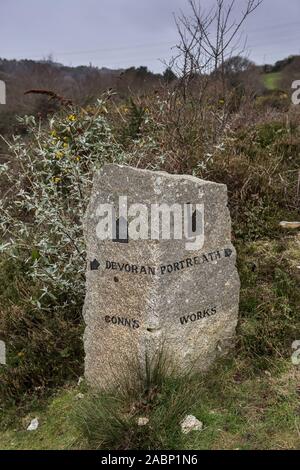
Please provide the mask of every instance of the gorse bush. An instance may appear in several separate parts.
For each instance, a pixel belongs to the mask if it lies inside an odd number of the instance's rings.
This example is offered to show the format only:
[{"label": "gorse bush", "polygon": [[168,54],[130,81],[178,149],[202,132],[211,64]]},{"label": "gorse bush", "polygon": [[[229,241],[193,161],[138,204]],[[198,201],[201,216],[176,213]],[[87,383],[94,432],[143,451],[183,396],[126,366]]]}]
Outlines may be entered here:
[{"label": "gorse bush", "polygon": [[10,164],[1,165],[1,177],[8,189],[1,203],[1,275],[3,279],[0,300],[0,337],[7,343],[8,357],[8,368],[1,368],[2,397],[9,389],[15,399],[34,388],[61,382],[80,373],[82,368],[81,323],[81,311],[84,292],[85,251],[82,229],[82,221],[91,188],[93,173],[106,162],[126,162],[126,156],[115,139],[105,116],[107,112],[104,101],[98,101],[96,106],[87,110],[71,109],[66,113],[57,114],[49,120],[49,126],[42,127],[34,117],[24,117],[21,123],[27,127],[27,138],[15,137],[9,148],[14,157]]},{"label": "gorse bush", "polygon": [[129,101],[129,106],[124,108],[128,114],[129,118],[128,124],[124,129],[123,127],[122,138],[125,142],[128,141],[130,142],[138,138],[140,134],[141,128],[144,122],[145,118],[145,113],[146,111],[144,107],[139,105],[135,103],[132,97]]},{"label": "gorse bush", "polygon": [[[82,278],[85,267],[84,262],[85,258],[81,224],[90,191],[93,173],[106,162],[123,162],[125,157],[120,146],[115,141],[111,130],[103,114],[106,106],[100,101],[98,107],[90,112],[81,110],[78,114],[74,112],[65,116],[57,116],[49,121],[49,129],[42,130],[33,117],[23,118],[28,127],[29,139],[25,141],[17,137],[9,147],[14,156],[14,165],[18,165],[17,174],[6,165],[1,168],[11,186],[2,205],[2,236],[6,249],[16,250],[21,248],[28,261],[33,279],[41,279],[45,285],[45,289],[37,304],[38,308],[43,308],[41,300],[51,292],[61,290],[65,295],[67,291],[83,292]],[[66,301],[66,308],[70,305]]]}]

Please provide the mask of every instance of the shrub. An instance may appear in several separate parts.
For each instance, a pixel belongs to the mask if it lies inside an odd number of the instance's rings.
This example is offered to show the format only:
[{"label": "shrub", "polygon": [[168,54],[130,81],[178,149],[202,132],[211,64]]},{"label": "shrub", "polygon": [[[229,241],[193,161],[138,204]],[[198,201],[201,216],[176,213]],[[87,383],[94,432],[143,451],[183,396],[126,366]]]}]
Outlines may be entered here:
[{"label": "shrub", "polygon": [[28,136],[26,140],[16,136],[8,146],[15,159],[1,166],[2,178],[10,188],[1,204],[1,229],[2,251],[1,276],[3,280],[0,298],[1,317],[0,336],[8,345],[8,365],[5,369],[1,368],[2,396],[12,395],[16,400],[26,392],[39,388],[60,383],[79,374],[82,368],[81,323],[81,312],[84,290],[85,252],[82,230],[82,221],[90,191],[94,171],[106,162],[125,162],[127,157],[115,139],[106,118],[105,101],[98,101],[96,106],[87,110],[73,108],[49,118],[49,125],[42,128],[35,118],[27,116],[20,121],[27,127]]},{"label": "shrub", "polygon": [[[0,264],[0,279],[1,285],[0,308],[1,312],[0,321],[0,337],[5,341],[9,354],[7,367],[1,367],[0,396],[0,402],[11,403],[24,402],[33,394],[41,396],[55,386],[59,386],[81,374],[83,368],[82,325],[80,308],[82,301],[80,293],[66,291],[63,295],[59,292],[51,291],[49,295],[45,295],[45,285],[37,280],[33,281],[30,270],[31,265],[20,257],[13,259],[5,255]],[[73,304],[64,309],[64,303],[73,297]],[[35,307],[38,301],[41,308]]]}]

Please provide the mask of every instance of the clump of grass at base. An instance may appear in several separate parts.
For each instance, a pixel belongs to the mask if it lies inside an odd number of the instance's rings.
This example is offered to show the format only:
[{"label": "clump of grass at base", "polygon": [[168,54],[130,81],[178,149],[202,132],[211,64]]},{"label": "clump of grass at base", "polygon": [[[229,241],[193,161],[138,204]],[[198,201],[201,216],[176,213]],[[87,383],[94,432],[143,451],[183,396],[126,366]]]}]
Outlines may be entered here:
[{"label": "clump of grass at base", "polygon": [[[182,439],[180,423],[191,407],[197,399],[197,389],[189,380],[167,378],[160,388],[152,388],[135,400],[124,400],[124,395],[116,393],[111,395],[103,393],[91,394],[84,401],[77,413],[76,420],[78,426],[86,440],[88,448],[93,449],[180,449],[182,445]],[[149,423],[144,426],[138,426],[138,417],[149,417]]]},{"label": "clump of grass at base", "polygon": [[[164,353],[160,351],[154,360],[150,361],[146,360],[145,374],[141,372],[133,387],[131,382],[123,381],[110,392],[91,392],[81,404],[75,416],[75,421],[86,441],[88,447],[92,449],[179,449],[183,444],[180,423],[190,409],[199,399],[198,390],[200,381],[194,382],[192,377],[177,377]],[[145,417],[149,419],[149,423],[144,426],[138,426],[138,417]]]},{"label": "clump of grass at base", "polygon": [[[290,361],[278,360],[271,374],[262,373],[256,374],[250,366],[250,359],[223,358],[207,373],[184,377],[166,377],[158,388],[151,388],[151,393],[139,396],[134,400],[132,395],[126,396],[115,391],[111,393],[89,393],[79,404],[79,408],[75,412],[75,421],[80,437],[76,447],[92,449],[126,450],[133,449],[147,450],[212,449],[268,449],[285,448],[296,449],[300,444],[299,434],[297,430],[300,424],[297,384],[297,374]],[[186,435],[182,434],[180,424],[182,420],[188,414],[192,414],[203,423],[203,431],[193,431]],[[144,426],[138,426],[137,421],[139,417],[147,417],[150,421]]]}]

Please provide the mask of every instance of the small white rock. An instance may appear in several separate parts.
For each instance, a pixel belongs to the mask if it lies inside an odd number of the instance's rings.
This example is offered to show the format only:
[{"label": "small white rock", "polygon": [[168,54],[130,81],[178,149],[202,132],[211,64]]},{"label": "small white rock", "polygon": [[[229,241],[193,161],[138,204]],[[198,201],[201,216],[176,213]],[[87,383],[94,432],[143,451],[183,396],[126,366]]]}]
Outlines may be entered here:
[{"label": "small white rock", "polygon": [[201,431],[203,428],[203,423],[196,418],[195,416],[191,415],[187,415],[181,423],[181,429],[183,434],[187,434],[192,431]]},{"label": "small white rock", "polygon": [[37,430],[37,429],[39,425],[39,423],[38,418],[34,418],[31,422],[27,428],[27,431],[32,431]]},{"label": "small white rock", "polygon": [[79,386],[83,381],[83,377],[79,377],[77,384]]},{"label": "small white rock", "polygon": [[80,393],[79,393],[74,397],[77,399],[83,399],[84,398],[84,394]]},{"label": "small white rock", "polygon": [[148,424],[149,420],[147,417],[140,417],[137,422],[138,426],[144,426]]},{"label": "small white rock", "polygon": [[286,229],[296,229],[300,228],[300,222],[297,221],[293,222],[282,221],[279,225],[283,228]]}]

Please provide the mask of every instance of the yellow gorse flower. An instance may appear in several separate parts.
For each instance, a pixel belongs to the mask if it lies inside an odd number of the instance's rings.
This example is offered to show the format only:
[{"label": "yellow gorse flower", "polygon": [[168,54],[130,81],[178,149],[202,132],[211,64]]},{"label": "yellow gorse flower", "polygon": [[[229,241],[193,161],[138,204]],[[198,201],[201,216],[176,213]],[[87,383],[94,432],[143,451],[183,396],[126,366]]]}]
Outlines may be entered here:
[{"label": "yellow gorse flower", "polygon": [[76,116],[73,114],[72,114],[68,116],[68,120],[72,122],[74,122],[76,120]]},{"label": "yellow gorse flower", "polygon": [[60,177],[52,177],[52,181],[57,184],[58,183],[62,180],[61,179]]}]

